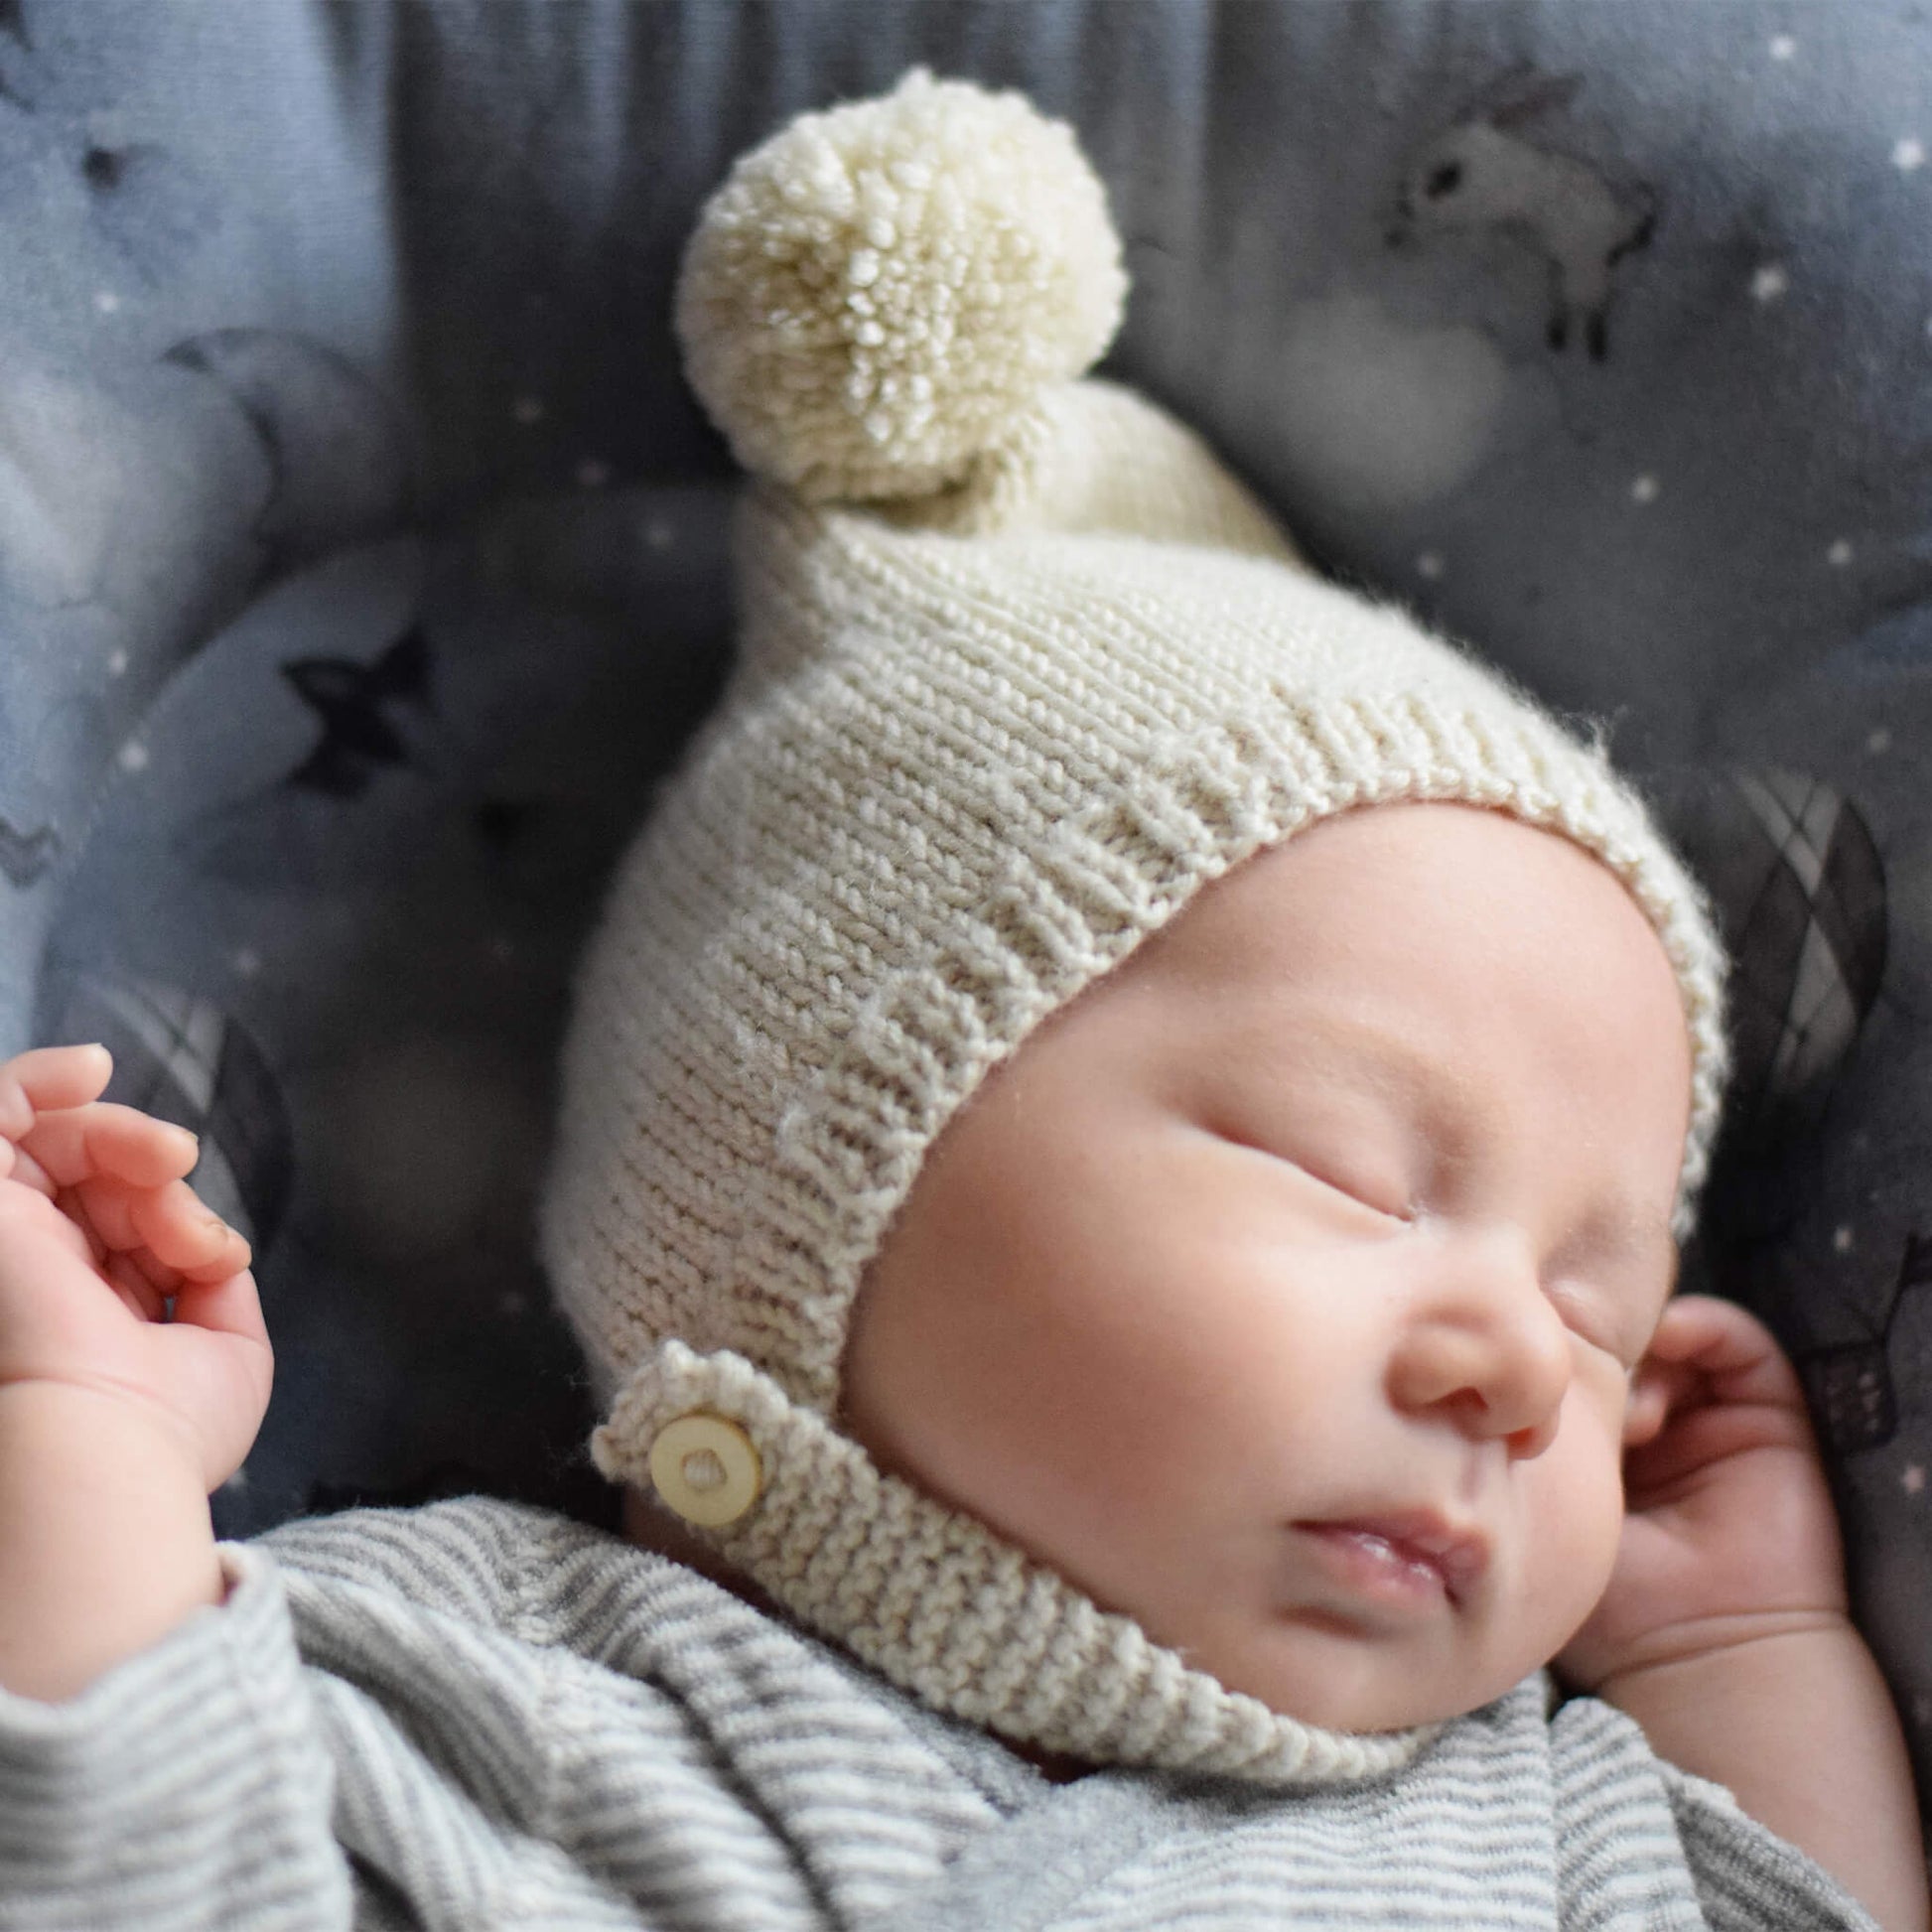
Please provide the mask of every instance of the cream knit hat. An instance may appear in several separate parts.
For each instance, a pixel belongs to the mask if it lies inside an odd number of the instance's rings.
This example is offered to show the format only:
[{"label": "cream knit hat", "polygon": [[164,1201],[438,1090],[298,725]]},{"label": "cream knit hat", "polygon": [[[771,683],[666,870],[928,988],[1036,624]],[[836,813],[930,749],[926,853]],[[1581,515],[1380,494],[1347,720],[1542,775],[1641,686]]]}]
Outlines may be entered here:
[{"label": "cream knit hat", "polygon": [[743,650],[730,688],[622,865],[577,988],[557,1147],[541,1213],[543,1254],[608,1413],[591,1452],[610,1478],[651,1486],[777,1602],[933,1706],[1023,1741],[1088,1758],[1302,1784],[1375,1774],[1407,1762],[1431,1732],[1360,1735],[1314,1729],[1226,1689],[975,1522],[880,1470],[839,1426],[840,1363],[859,1278],[944,1124],[1029,1033],[1236,864],[1326,816],[1382,800],[1443,798],[1495,807],[1578,841],[1616,873],[1651,919],[1676,969],[1694,1048],[1693,1116],[1680,1176],[1679,1233],[1704,1173],[1723,1086],[1722,953],[1697,890],[1600,754],[1408,616],[1321,583],[1196,437],[1128,390],[1081,377],[1112,338],[1126,287],[1102,190],[1070,136],[1018,97],[911,73],[890,97],[802,117],[741,162],[702,215],[678,287],[677,322],[694,387],[757,479],[737,531]]}]

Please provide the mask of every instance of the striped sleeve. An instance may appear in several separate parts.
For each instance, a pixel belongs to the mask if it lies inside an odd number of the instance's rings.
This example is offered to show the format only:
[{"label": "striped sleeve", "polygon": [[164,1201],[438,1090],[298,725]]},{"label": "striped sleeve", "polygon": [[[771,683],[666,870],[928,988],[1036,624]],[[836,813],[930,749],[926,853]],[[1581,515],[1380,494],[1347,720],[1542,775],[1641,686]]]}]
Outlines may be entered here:
[{"label": "striped sleeve", "polygon": [[1821,1865],[1749,1816],[1725,1788],[1681,1770],[1653,1753],[1640,1727],[1629,1716],[1593,1698],[1580,1697],[1565,1704],[1552,1725],[1565,1926],[1584,1932],[1632,1922],[1695,1923],[1715,1932],[1879,1932],[1867,1913]]},{"label": "striped sleeve", "polygon": [[1660,1767],[1701,1903],[1713,1932],[1758,1932],[1758,1928],[1776,1928],[1776,1932],[1879,1932],[1867,1912],[1817,1863],[1750,1817],[1725,1788],[1664,1763]]},{"label": "striped sleeve", "polygon": [[145,1932],[333,1932],[353,1922],[348,1868],[332,1833],[333,1765],[320,1733],[274,1564],[243,1546],[221,1545],[230,1593],[222,1607],[200,1610],[155,1645],[111,1670],[70,1701],[53,1705],[0,1691],[0,1927],[6,1932],[100,1932],[103,1927],[140,1927]]}]

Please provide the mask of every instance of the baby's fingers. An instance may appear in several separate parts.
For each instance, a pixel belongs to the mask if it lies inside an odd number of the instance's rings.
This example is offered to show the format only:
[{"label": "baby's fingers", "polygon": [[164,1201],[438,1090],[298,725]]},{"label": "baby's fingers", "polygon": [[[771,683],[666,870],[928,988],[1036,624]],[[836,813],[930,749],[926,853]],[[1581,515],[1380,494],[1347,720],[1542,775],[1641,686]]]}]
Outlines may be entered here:
[{"label": "baby's fingers", "polygon": [[138,1187],[157,1187],[190,1173],[199,1158],[199,1139],[188,1130],[119,1103],[99,1102],[42,1115],[22,1140],[22,1148],[60,1187],[75,1186],[103,1173]]},{"label": "baby's fingers", "polygon": [[216,1283],[248,1267],[252,1255],[247,1240],[209,1211],[186,1183],[175,1179],[162,1187],[129,1192],[124,1199],[132,1232],[157,1261],[192,1283]]},{"label": "baby's fingers", "polygon": [[1656,1361],[1693,1374],[1721,1400],[1803,1406],[1801,1382],[1769,1329],[1740,1306],[1715,1297],[1688,1295],[1670,1301],[1648,1351]]},{"label": "baby's fingers", "polygon": [[[32,1049],[0,1063],[0,1141],[11,1143],[26,1135],[42,1112],[79,1107],[95,1099],[105,1088],[113,1070],[111,1056],[98,1044],[54,1046]],[[0,1149],[0,1163],[7,1157]]]}]

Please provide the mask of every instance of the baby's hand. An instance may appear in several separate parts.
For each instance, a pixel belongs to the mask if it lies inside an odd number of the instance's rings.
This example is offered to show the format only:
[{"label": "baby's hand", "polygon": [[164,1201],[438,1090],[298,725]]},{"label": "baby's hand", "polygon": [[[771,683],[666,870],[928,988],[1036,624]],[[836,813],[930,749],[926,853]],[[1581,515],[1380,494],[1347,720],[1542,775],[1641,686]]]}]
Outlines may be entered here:
[{"label": "baby's hand", "polygon": [[1767,1328],[1734,1304],[1689,1295],[1670,1303],[1634,1387],[1625,1474],[1627,1512],[1612,1580],[1597,1608],[1554,1664],[1559,1677],[1572,1689],[1600,1692],[1612,1679],[1767,1635],[1845,1622],[1848,1606],[1840,1532],[1797,1376]]},{"label": "baby's hand", "polygon": [[127,1404],[185,1455],[207,1491],[225,1481],[248,1452],[267,1407],[272,1356],[243,1238],[208,1212],[184,1180],[199,1156],[196,1138],[185,1130],[98,1098],[112,1070],[111,1057],[99,1046],[38,1048],[0,1064],[0,1391],[27,1384],[68,1386]]}]

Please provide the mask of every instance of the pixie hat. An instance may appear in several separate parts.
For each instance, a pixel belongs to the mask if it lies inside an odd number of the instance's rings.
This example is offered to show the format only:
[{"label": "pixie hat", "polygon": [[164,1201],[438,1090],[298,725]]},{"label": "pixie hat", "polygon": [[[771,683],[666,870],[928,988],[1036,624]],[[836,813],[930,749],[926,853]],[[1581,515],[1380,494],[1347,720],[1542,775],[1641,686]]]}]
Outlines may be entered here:
[{"label": "pixie hat", "polygon": [[742,650],[730,685],[620,869],[576,987],[556,1149],[541,1208],[542,1253],[606,1413],[591,1453],[607,1476],[650,1490],[782,1607],[934,1707],[1023,1742],[1084,1758],[1305,1784],[1374,1775],[1404,1764],[1433,1733],[1324,1731],[1230,1691],[974,1520],[879,1468],[840,1425],[840,1363],[860,1278],[945,1123],[1029,1034],[1232,867],[1326,817],[1383,801],[1440,799],[1495,808],[1576,841],[1615,872],[1652,922],[1675,969],[1694,1051],[1693,1095],[1676,1217],[1686,1232],[1716,1125],[1725,1069],[1721,948],[1698,891],[1602,754],[1410,616],[1321,582],[1196,436],[1128,389],[1083,377],[1116,330],[1126,286],[1102,189],[1067,130],[1022,99],[913,72],[888,97],[803,116],[737,164],[688,244],[675,314],[691,383],[752,477],[736,532]]}]

